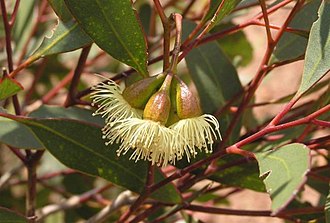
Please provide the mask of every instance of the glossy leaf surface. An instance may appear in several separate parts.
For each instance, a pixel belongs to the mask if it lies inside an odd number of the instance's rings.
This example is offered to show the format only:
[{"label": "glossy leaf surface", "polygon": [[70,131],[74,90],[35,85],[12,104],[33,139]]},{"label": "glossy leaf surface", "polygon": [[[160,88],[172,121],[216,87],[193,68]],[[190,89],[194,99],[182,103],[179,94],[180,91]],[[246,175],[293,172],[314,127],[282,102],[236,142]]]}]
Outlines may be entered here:
[{"label": "glossy leaf surface", "polygon": [[135,68],[138,72],[144,76],[147,76],[147,53],[146,44],[143,33],[130,0],[117,1],[115,0],[97,0],[93,1],[87,0],[65,0],[66,4],[73,15],[85,31],[93,40],[97,45],[109,54],[120,61]]},{"label": "glossy leaf surface", "polygon": [[54,29],[50,37],[45,37],[43,41],[37,50],[33,54],[29,59],[30,60],[34,61],[42,57],[54,54],[57,54],[72,51],[83,47],[92,44],[92,40],[80,27],[78,23],[73,20],[64,23],[60,21],[58,25]]},{"label": "glossy leaf surface", "polygon": [[68,22],[69,21],[73,18],[64,1],[65,0],[48,0],[49,3],[55,12],[58,17],[64,22]]},{"label": "glossy leaf surface", "polygon": [[[211,29],[220,22],[223,18],[231,13],[234,8],[243,0],[211,0],[210,5],[209,11],[208,12],[204,19],[204,21],[206,20],[210,20],[211,19],[212,24],[210,28]],[[216,14],[216,12],[219,7],[219,13]]]},{"label": "glossy leaf surface", "polygon": [[[241,91],[242,87],[235,68],[217,43],[212,42],[200,46],[192,50],[185,58],[190,74],[199,94],[202,108],[204,112],[211,114],[215,112],[224,105],[227,101],[231,99]],[[230,120],[229,116],[222,114],[223,115],[220,120],[220,127],[223,132],[227,127]],[[232,141],[237,137],[240,126],[238,126],[234,134],[232,134]],[[187,23],[185,27],[192,28],[191,24]]]},{"label": "glossy leaf surface", "polygon": [[[75,120],[63,119],[19,119],[19,121],[29,127],[48,151],[62,163],[69,167],[94,176],[99,176],[116,184],[138,193],[143,192],[146,177],[148,163],[143,161],[135,162],[129,159],[129,154],[118,157],[115,153],[119,145],[112,145],[106,146],[101,135],[100,127]],[[176,193],[172,193],[175,191],[172,185],[168,185],[153,195],[155,198],[167,202],[180,202],[180,196]]]}]

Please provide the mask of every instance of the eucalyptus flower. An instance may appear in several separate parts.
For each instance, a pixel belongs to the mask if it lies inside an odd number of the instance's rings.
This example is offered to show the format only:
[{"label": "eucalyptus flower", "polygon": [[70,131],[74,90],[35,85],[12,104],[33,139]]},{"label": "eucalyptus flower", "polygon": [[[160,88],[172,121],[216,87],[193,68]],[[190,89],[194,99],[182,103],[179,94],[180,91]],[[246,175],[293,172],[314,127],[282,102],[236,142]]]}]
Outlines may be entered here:
[{"label": "eucalyptus flower", "polygon": [[[163,167],[172,164],[181,159],[186,155],[188,161],[197,154],[196,148],[208,152],[212,152],[212,145],[216,139],[221,138],[219,130],[219,125],[217,120],[214,116],[207,114],[202,115],[198,99],[188,88],[183,82],[177,85],[175,104],[171,103],[170,92],[172,78],[173,74],[167,74],[165,81],[163,76],[151,79],[151,78],[144,79],[130,86],[123,91],[120,88],[115,82],[109,80],[105,83],[101,83],[95,86],[92,93],[93,103],[98,104],[99,107],[94,114],[105,117],[105,125],[102,130],[103,138],[107,139],[106,145],[116,143],[120,145],[117,151],[118,156],[125,154],[132,150],[130,158],[136,161],[141,160],[146,160]],[[177,116],[181,119],[171,125],[168,124],[171,108],[176,108]],[[159,88],[160,83],[162,83],[161,87]]]},{"label": "eucalyptus flower", "polygon": [[98,109],[92,115],[100,115],[104,118],[105,116],[105,122],[108,125],[116,122],[123,119],[136,117],[142,117],[141,112],[137,109],[133,108],[123,96],[122,94],[123,92],[118,84],[109,79],[105,82],[101,82],[92,88],[91,98],[93,98],[92,105],[98,104]]},{"label": "eucalyptus flower", "polygon": [[177,86],[176,93],[176,101],[177,113],[180,120],[168,127],[176,132],[176,136],[174,141],[179,141],[180,139],[184,139],[178,151],[178,157],[183,156],[183,153],[185,153],[189,163],[191,157],[195,157],[197,154],[196,147],[200,150],[204,149],[206,153],[212,153],[212,145],[214,141],[221,138],[218,121],[213,115],[207,114],[202,115],[198,97],[190,91],[188,87],[185,83],[181,81]]},{"label": "eucalyptus flower", "polygon": [[[161,166],[165,166],[169,163],[174,163],[177,151],[173,145],[174,131],[164,126],[168,118],[171,104],[169,94],[170,81],[164,82],[164,75],[144,79],[121,91],[118,85],[111,81],[107,83],[101,83],[92,89],[95,91],[92,93],[93,103],[100,105],[95,114],[102,115],[105,119],[106,124],[102,130],[104,138],[108,140],[105,144],[111,144],[116,143],[120,144],[117,155],[126,154],[129,150],[133,150],[130,159],[139,160],[149,160],[154,164]],[[154,92],[162,81],[164,86],[155,93]],[[139,113],[140,108],[144,108],[143,115]]]},{"label": "eucalyptus flower", "polygon": [[136,161],[141,160],[148,160],[152,162],[152,165],[156,164],[160,166],[165,166],[169,163],[174,163],[175,161],[176,152],[172,144],[172,140],[174,136],[174,131],[166,127],[160,123],[152,120],[136,118],[129,118],[121,121],[121,123],[112,128],[108,128],[108,132],[105,133],[110,142],[107,143],[120,143],[120,147],[117,151],[117,155],[126,154],[130,150],[134,150],[129,158]]},{"label": "eucalyptus flower", "polygon": [[189,118],[182,119],[175,123],[168,128],[172,129],[176,133],[174,141],[178,141],[183,139],[180,148],[177,155],[181,157],[185,153],[187,157],[188,162],[190,162],[190,158],[197,155],[196,147],[200,150],[204,149],[206,153],[212,153],[212,145],[216,139],[221,138],[219,128],[219,124],[217,120],[213,115],[205,114],[200,116]]}]

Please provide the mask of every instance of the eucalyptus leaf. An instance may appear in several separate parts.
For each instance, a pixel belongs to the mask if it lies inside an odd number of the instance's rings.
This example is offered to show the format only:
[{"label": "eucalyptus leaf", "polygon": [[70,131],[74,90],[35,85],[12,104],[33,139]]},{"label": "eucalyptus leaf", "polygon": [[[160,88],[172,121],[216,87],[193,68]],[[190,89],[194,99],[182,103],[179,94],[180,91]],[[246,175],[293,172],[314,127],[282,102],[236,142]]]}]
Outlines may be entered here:
[{"label": "eucalyptus leaf", "polygon": [[150,5],[151,4],[145,3],[139,8],[139,15],[141,22],[142,25],[145,32],[146,33],[148,34],[150,29],[150,22],[149,20],[151,16],[152,10],[152,9]]},{"label": "eucalyptus leaf", "polygon": [[35,7],[38,3],[39,2],[31,0],[33,1],[21,1],[18,10],[16,19],[13,27],[12,34],[15,45],[13,48],[14,53],[16,54],[20,54],[30,35],[31,31],[32,31],[34,22],[38,14],[34,12]]},{"label": "eucalyptus leaf", "polygon": [[30,56],[29,60],[34,61],[38,59],[49,55],[62,53],[72,51],[86,46],[92,44],[92,40],[80,27],[78,23],[73,20],[67,22],[63,22],[59,21],[59,24],[54,28],[50,37],[45,37],[43,41],[37,50]]},{"label": "eucalyptus leaf", "polygon": [[77,120],[89,123],[95,124],[100,126],[104,125],[104,119],[103,119],[99,116],[93,116],[93,112],[90,110],[85,109],[78,107],[73,107],[65,108],[60,106],[46,105],[42,105],[41,107],[29,114],[29,117],[46,119],[44,118],[61,118]]},{"label": "eucalyptus leaf", "polygon": [[0,81],[0,100],[3,100],[9,97],[14,95],[23,89],[22,85],[14,79],[9,77],[10,76],[5,75]]},{"label": "eucalyptus leaf", "polygon": [[[298,214],[299,213],[291,215],[293,221],[294,220],[297,222],[303,222],[305,223],[310,222],[308,223],[317,222],[324,222],[324,213],[320,212],[311,213],[305,212],[307,213],[301,212]],[[310,202],[306,201],[302,201],[301,199],[297,198],[290,202],[286,209],[288,211],[300,209],[305,209],[314,208],[312,204]]]},{"label": "eucalyptus leaf", "polygon": [[26,218],[22,215],[15,212],[6,208],[0,207],[0,222],[5,223],[26,223],[28,222]]},{"label": "eucalyptus leaf", "polygon": [[286,145],[275,150],[255,154],[259,165],[260,175],[263,179],[268,193],[269,193],[272,200],[272,206],[271,206],[273,214],[279,213],[297,194],[301,186],[306,180],[306,175],[310,167],[310,151],[305,145],[296,143]]},{"label": "eucalyptus leaf", "polygon": [[[302,36],[295,33],[291,33],[285,32],[281,37],[273,53],[270,64],[277,62],[296,58],[304,54],[306,49],[307,43],[308,42],[307,38]],[[301,30],[305,30],[307,32],[310,30],[313,23],[317,18],[317,11],[320,4],[320,0],[314,0],[305,4],[300,11],[296,14],[291,22],[290,21],[289,27]]]},{"label": "eucalyptus leaf", "polygon": [[[244,66],[248,65],[251,61],[253,57],[253,48],[252,46],[246,37],[245,33],[243,31],[239,31],[232,34],[224,37],[217,40],[218,44],[219,42],[220,47],[227,56],[231,59],[232,63],[236,66]],[[232,23],[228,23],[224,24],[221,24],[217,26],[215,26],[211,32],[213,33],[226,29],[233,27],[235,25]]]},{"label": "eucalyptus leaf", "polygon": [[[226,156],[220,159],[217,163],[221,171],[218,171],[210,177],[210,179],[225,185],[238,187],[246,189],[249,189],[260,192],[265,192],[266,190],[264,185],[262,181],[259,176],[258,166],[256,162],[252,161],[247,161],[239,155],[229,155],[231,156]],[[225,167],[231,164],[236,164],[228,168],[221,169],[221,166]]]},{"label": "eucalyptus leaf", "polygon": [[[43,146],[32,132],[24,125],[14,120],[4,117],[0,117],[0,142],[17,148],[24,149],[43,149]],[[92,111],[84,109],[78,107],[74,107],[66,108],[58,106],[43,105],[28,115],[29,117],[38,118],[46,118],[50,119],[59,118],[64,118],[74,120],[83,121],[87,123],[99,125],[100,126],[104,125],[104,120],[98,116],[93,116]]]},{"label": "eucalyptus leaf", "polygon": [[133,67],[143,76],[148,76],[147,65],[147,53],[146,42],[140,25],[130,0],[116,1],[118,0],[97,0],[93,1],[87,0],[64,0],[73,15],[85,31],[99,47],[115,58],[124,63]]},{"label": "eucalyptus leaf", "polygon": [[65,3],[64,0],[48,0],[49,3],[55,12],[58,17],[64,22],[68,22],[73,19],[73,17],[70,12]]},{"label": "eucalyptus leaf", "polygon": [[[235,8],[242,0],[211,0],[210,5],[209,11],[208,12],[204,18],[203,21],[204,22],[211,19],[210,23],[211,22],[212,23],[209,29],[211,29],[218,24],[221,20],[232,12]],[[216,12],[217,11],[220,6],[219,12],[217,15]]]},{"label": "eucalyptus leaf", "polygon": [[[116,184],[138,193],[143,192],[146,179],[148,163],[143,161],[135,162],[129,159],[129,154],[118,157],[116,153],[118,146],[114,144],[106,146],[102,137],[100,127],[76,120],[64,119],[27,119],[17,118],[15,119],[29,127],[48,151],[61,162],[65,165],[69,167],[94,176],[99,176]],[[176,203],[181,201],[180,195],[175,190],[171,184],[169,184],[153,194],[153,198],[166,202],[172,202]],[[156,179],[163,178],[160,174]]]},{"label": "eucalyptus leaf", "polygon": [[318,12],[319,17],[315,23],[312,26],[308,42],[305,59],[304,69],[301,84],[297,93],[297,95],[301,95],[309,89],[327,73],[330,69],[330,22],[329,18],[330,12],[330,1],[322,1],[321,5]]},{"label": "eucalyptus leaf", "polygon": [[0,117],[0,142],[13,147],[21,149],[42,149],[43,147],[36,138],[30,130],[24,125],[14,120],[7,118],[4,117]]},{"label": "eucalyptus leaf", "polygon": [[[193,49],[185,58],[190,74],[199,94],[202,108],[205,114],[206,113],[212,114],[224,105],[241,91],[243,90],[235,68],[216,42],[211,42]],[[224,132],[229,124],[230,120],[229,115],[223,115],[220,120],[220,127],[222,132]],[[240,124],[238,124],[235,132],[231,136],[230,142],[233,142],[239,135]],[[188,29],[192,30],[193,28],[191,23],[185,23],[183,27],[185,26],[184,33],[189,33]]]}]

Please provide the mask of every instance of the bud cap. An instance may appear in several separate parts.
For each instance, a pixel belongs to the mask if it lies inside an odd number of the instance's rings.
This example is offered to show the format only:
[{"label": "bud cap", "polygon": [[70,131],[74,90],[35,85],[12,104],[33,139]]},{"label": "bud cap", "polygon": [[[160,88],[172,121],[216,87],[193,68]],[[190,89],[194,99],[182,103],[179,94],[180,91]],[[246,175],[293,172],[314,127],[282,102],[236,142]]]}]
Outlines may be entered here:
[{"label": "bud cap", "polygon": [[199,98],[193,93],[185,83],[181,81],[182,82],[178,83],[176,88],[177,92],[176,95],[176,99],[177,113],[180,119],[195,117],[200,116],[202,113],[200,106]]},{"label": "bud cap", "polygon": [[160,90],[153,95],[152,96],[148,101],[145,107],[143,117],[145,119],[153,120],[154,121],[159,122],[164,125],[167,121],[169,116],[171,105],[170,97],[169,96],[168,91],[164,90]]}]

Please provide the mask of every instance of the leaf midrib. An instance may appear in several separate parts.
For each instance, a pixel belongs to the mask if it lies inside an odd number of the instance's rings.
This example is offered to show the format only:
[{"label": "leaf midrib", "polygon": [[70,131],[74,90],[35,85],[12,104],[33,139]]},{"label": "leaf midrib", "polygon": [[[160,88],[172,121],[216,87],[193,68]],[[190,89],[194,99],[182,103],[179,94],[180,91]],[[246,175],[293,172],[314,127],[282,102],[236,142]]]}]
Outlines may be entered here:
[{"label": "leaf midrib", "polygon": [[138,66],[139,71],[144,73],[144,70],[139,63],[138,63],[133,55],[125,45],[121,38],[120,37],[119,33],[118,33],[109,19],[106,15],[105,12],[101,6],[101,5],[99,1],[100,0],[96,0],[97,5],[102,13],[102,14],[106,20],[107,23],[110,27],[116,37],[122,46],[131,58],[134,63]]},{"label": "leaf midrib", "polygon": [[28,121],[27,123],[34,126],[45,129],[45,130],[50,132],[72,143],[77,145],[86,150],[90,152],[104,160],[107,161],[113,165],[117,166],[119,169],[123,169],[125,173],[126,172],[127,172],[134,176],[136,178],[143,184],[144,184],[144,181],[141,180],[140,176],[139,176],[128,170],[124,168],[115,162],[114,162],[110,159],[107,158],[107,157],[97,153],[86,146],[74,140],[69,138],[57,131],[49,127],[33,121]]},{"label": "leaf midrib", "polygon": [[[78,27],[78,23],[74,23],[74,25],[61,35],[57,36],[54,40],[55,40],[53,43],[48,45],[49,46],[43,49],[45,50],[39,50],[35,52],[34,57],[38,58],[37,59],[43,56],[48,50],[52,48],[67,36],[68,36],[70,32]],[[43,44],[48,40],[48,41],[52,39],[53,36],[49,38],[45,37],[45,42],[44,41],[40,47],[42,47]],[[55,35],[55,34],[56,29],[61,25],[59,23],[58,26],[55,28],[54,27],[53,35]]]}]

